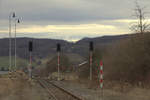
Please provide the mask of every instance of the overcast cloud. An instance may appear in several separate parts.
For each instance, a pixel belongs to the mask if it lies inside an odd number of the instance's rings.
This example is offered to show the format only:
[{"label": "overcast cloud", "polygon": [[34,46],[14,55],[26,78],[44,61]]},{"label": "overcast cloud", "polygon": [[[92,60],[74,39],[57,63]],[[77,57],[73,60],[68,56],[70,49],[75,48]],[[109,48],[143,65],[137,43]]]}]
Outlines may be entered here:
[{"label": "overcast cloud", "polygon": [[[37,34],[36,37],[47,38],[47,37],[54,38],[60,37],[64,39],[71,40],[77,40],[84,37],[92,37],[106,35],[112,35],[130,33],[129,28],[128,30],[129,24],[129,22],[133,20],[132,13],[133,15],[133,10],[135,6],[134,2],[136,1],[134,0],[0,0],[0,37],[7,37],[8,35],[8,17],[9,13],[15,11],[17,15],[18,16],[22,17],[22,22],[18,27],[18,36],[24,36],[31,37],[35,36],[32,34]],[[150,11],[150,0],[139,0],[139,4],[142,6],[146,6],[146,11]],[[149,19],[150,15],[147,15]],[[56,33],[56,37],[55,35],[54,33]]]}]

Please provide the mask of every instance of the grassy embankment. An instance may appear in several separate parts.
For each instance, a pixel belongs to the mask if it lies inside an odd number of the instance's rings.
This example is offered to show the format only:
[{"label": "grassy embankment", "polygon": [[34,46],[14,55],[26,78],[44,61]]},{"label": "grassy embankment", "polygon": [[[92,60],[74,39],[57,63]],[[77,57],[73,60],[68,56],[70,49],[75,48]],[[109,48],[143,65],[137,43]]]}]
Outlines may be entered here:
[{"label": "grassy embankment", "polygon": [[[9,57],[0,57],[0,70],[8,70],[9,68]],[[23,68],[27,66],[29,62],[27,60],[20,58],[17,57],[17,68]],[[14,68],[15,64],[15,62],[14,58],[15,58],[13,55],[12,60],[12,68]]]}]

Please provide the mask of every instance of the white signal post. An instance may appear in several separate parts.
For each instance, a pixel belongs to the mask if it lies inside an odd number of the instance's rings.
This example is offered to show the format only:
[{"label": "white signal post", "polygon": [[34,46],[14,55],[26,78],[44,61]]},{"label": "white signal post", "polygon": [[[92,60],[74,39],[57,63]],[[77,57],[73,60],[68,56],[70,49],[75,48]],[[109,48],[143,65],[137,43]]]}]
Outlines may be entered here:
[{"label": "white signal post", "polygon": [[90,54],[89,53],[90,59],[89,57],[90,62],[89,60],[90,66],[90,79],[92,82],[92,66],[93,62],[92,64],[93,60],[93,52],[94,46],[93,48],[93,44],[92,40],[89,44],[89,48]]},{"label": "white signal post", "polygon": [[32,52],[30,52],[30,66],[32,66]]},{"label": "white signal post", "polygon": [[58,56],[58,60],[57,58],[58,62],[58,82],[60,79],[60,52],[58,52],[57,54]]},{"label": "white signal post", "polygon": [[32,79],[32,52],[30,52],[30,58],[29,59],[30,61],[28,69],[29,73],[29,78]]},{"label": "white signal post", "polygon": [[93,53],[94,52],[90,51],[90,80],[92,80],[92,66],[93,58],[92,60]]},{"label": "white signal post", "polygon": [[101,95],[101,100],[103,100],[103,63],[104,62],[100,61],[100,73],[99,71],[100,76],[99,79],[100,83]]}]

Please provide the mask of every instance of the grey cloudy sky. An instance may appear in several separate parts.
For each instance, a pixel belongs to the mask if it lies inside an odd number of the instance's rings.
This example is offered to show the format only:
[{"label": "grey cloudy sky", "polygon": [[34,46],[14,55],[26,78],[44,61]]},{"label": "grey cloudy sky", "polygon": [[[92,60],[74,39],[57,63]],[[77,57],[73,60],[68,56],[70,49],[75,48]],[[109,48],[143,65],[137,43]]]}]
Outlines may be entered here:
[{"label": "grey cloudy sky", "polygon": [[[112,35],[130,33],[129,29],[129,23],[133,20],[132,13],[133,15],[133,10],[135,6],[135,0],[0,0],[0,37],[7,37],[8,35],[8,17],[9,13],[15,11],[17,15],[18,16],[22,17],[22,22],[18,27],[18,36],[34,37],[43,38],[60,38],[68,40],[75,41],[81,38],[86,37],[92,37],[106,35]],[[150,11],[150,0],[139,0],[139,4],[142,6],[146,6],[146,11]],[[147,15],[149,19],[150,16],[148,15]]]}]

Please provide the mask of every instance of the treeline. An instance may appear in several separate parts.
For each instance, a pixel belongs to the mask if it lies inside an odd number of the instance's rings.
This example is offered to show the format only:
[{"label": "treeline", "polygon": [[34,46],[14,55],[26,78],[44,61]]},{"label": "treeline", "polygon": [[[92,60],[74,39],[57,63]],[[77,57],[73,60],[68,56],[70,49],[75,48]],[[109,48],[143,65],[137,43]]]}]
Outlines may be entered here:
[{"label": "treeline", "polygon": [[112,46],[107,48],[107,51],[103,54],[103,58],[105,69],[105,78],[106,80],[127,82],[134,85],[139,83],[144,85],[148,85],[150,82],[150,34],[148,33],[144,33],[146,34],[138,34],[132,35],[127,39],[122,40],[117,43],[112,45]]},{"label": "treeline", "polygon": [[[48,76],[54,72],[57,72],[57,67],[58,69],[57,60],[58,62],[57,57],[58,56],[55,56],[50,59],[48,59],[48,62],[47,60],[44,66],[37,69],[36,72],[38,74],[41,76]],[[66,55],[62,54],[60,56],[60,72],[65,72],[74,70],[71,68],[74,68],[69,66],[71,65],[70,61]]]},{"label": "treeline", "polygon": [[[99,64],[100,60],[102,60],[104,64],[104,82],[109,81],[114,81],[120,83],[128,83],[131,85],[136,85],[140,84],[144,86],[145,86],[149,85],[150,81],[150,35],[149,33],[145,33],[143,34],[133,34],[128,36],[128,38],[124,38],[112,44],[105,46],[105,48],[100,48],[99,46],[101,45],[96,45],[94,50],[93,57],[93,78],[94,82],[98,83]],[[87,63],[82,66],[77,66],[77,70],[73,70],[73,68],[72,64],[67,56],[63,55],[61,55],[61,66],[60,68],[62,72],[70,71],[71,72],[75,71],[81,80],[82,79],[89,80],[89,63]],[[50,60],[46,63],[45,67],[41,68],[39,71],[42,76],[47,76],[51,73],[53,72],[57,72],[57,57],[55,56],[54,58]],[[87,61],[89,61],[89,59],[87,56]]]},{"label": "treeline", "polygon": [[4,67],[0,67],[0,71],[9,71],[9,69]]}]

